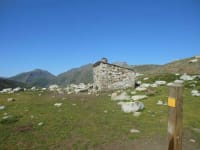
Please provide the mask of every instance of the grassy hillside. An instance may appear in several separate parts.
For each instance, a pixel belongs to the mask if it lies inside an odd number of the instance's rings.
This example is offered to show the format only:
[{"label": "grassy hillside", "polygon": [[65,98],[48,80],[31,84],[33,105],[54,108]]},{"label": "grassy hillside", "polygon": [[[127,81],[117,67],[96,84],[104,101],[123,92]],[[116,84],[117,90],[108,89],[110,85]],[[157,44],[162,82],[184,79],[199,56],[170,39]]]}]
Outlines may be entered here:
[{"label": "grassy hillside", "polygon": [[143,73],[148,73],[154,70],[155,69],[159,68],[162,66],[160,65],[155,65],[151,64],[153,65],[149,64],[151,65],[142,65],[132,66],[132,67],[136,72]]},{"label": "grassy hillside", "polygon": [[[0,148],[12,150],[17,149],[25,150],[40,149],[64,150],[67,149],[78,150],[76,149],[86,150],[90,149],[97,150],[118,150],[122,149],[131,150],[131,149],[138,150],[157,150],[166,149],[167,141],[167,114],[168,116],[167,106],[156,105],[157,101],[160,100],[167,101],[168,87],[162,86],[156,89],[156,95],[149,97],[143,101],[145,108],[142,112],[142,115],[138,117],[134,117],[132,113],[126,113],[122,112],[120,107],[117,102],[111,101],[109,96],[106,93],[99,96],[91,95],[58,95],[54,93],[43,92],[41,96],[39,91],[35,92],[26,92],[18,94],[0,94],[0,105],[4,105],[8,108],[4,110],[0,110]],[[191,97],[191,89],[188,88],[184,90],[183,129],[184,134],[183,139],[183,150],[195,150],[199,148],[200,134],[192,129],[200,129],[200,120],[199,116],[200,112],[199,106],[200,108],[199,97]],[[5,121],[2,119],[6,114],[12,116],[11,120]],[[17,100],[14,102],[7,102],[7,97],[12,97]],[[130,129],[138,129],[141,133],[131,133]],[[53,105],[58,102],[64,104],[58,108]],[[196,143],[191,143],[189,139],[195,139]],[[39,126],[40,121],[44,125]]]},{"label": "grassy hillside", "polygon": [[78,83],[89,83],[93,82],[93,75],[92,64],[87,64],[89,65],[85,65],[79,68],[72,69],[68,71],[57,76],[57,83],[61,85],[65,85],[73,83],[77,84]]},{"label": "grassy hillside", "polygon": [[56,79],[56,77],[47,71],[41,70],[42,69],[38,69],[28,72],[22,73],[8,79],[12,80],[28,84],[28,85],[33,86],[45,87],[53,83],[55,83]]},{"label": "grassy hillside", "polygon": [[191,63],[188,61],[192,60],[196,58],[192,57],[190,58],[188,58],[180,60],[175,61],[164,65],[159,68],[157,68],[151,73],[167,73],[165,72],[172,73],[179,73],[184,74],[182,73],[195,74],[200,74],[200,59],[197,61],[199,62]]}]

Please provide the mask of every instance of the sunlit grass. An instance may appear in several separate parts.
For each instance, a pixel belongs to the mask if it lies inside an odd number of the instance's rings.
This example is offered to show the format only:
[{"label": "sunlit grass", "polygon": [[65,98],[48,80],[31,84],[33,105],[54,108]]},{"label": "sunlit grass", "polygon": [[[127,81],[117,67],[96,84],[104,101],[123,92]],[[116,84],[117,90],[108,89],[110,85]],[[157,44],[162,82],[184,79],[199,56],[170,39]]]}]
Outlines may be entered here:
[{"label": "sunlit grass", "polygon": [[[16,116],[20,116],[17,121],[9,123],[0,123],[0,149],[64,149],[63,146],[67,149],[85,149],[98,147],[99,145],[115,141],[124,141],[155,136],[167,136],[167,106],[156,105],[157,101],[160,100],[167,101],[168,87],[157,87],[156,95],[150,96],[143,101],[145,108],[142,112],[141,116],[135,118],[132,113],[123,113],[117,102],[112,101],[108,95],[104,93],[99,96],[82,94],[83,95],[63,95],[61,96],[47,92],[42,93],[40,97],[38,92],[22,92],[14,94],[0,94],[0,105],[4,105],[8,108],[4,110],[0,110],[0,119],[6,114]],[[200,128],[200,102],[198,97],[192,97],[189,89],[185,89],[184,94],[184,130],[188,130],[192,131],[192,128]],[[129,133],[132,128],[140,130],[140,133],[136,134]],[[14,102],[7,102],[7,97],[12,97],[17,100]],[[55,102],[63,103],[60,108],[54,107]],[[193,133],[195,138],[200,142],[200,137],[198,133]],[[42,126],[37,125],[42,122]]]}]

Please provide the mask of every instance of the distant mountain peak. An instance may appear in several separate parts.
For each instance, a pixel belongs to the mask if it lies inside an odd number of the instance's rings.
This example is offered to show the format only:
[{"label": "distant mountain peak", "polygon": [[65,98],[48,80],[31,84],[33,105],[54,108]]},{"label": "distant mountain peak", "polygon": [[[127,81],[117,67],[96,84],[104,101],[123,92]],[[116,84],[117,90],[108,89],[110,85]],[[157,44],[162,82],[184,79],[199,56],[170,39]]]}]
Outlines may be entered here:
[{"label": "distant mountain peak", "polygon": [[52,83],[54,83],[56,80],[56,76],[55,76],[49,72],[45,70],[39,69],[34,69],[34,70],[27,72],[21,73],[10,78],[9,79],[20,82],[25,83],[32,86],[38,86],[45,87]]}]

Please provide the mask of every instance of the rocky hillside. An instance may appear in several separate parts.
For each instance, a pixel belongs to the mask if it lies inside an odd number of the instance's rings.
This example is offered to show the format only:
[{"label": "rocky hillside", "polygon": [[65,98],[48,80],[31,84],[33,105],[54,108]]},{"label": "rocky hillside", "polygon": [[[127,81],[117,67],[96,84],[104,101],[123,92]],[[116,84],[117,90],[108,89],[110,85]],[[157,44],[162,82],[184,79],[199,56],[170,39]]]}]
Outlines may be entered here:
[{"label": "rocky hillside", "polygon": [[150,64],[152,65],[140,65],[132,66],[132,70],[133,68],[136,72],[143,73],[143,74],[151,72],[151,71],[161,67],[161,65],[156,65]]},{"label": "rocky hillside", "polygon": [[148,72],[149,73],[153,74],[156,73],[179,73],[184,74],[182,73],[193,74],[200,74],[200,58],[198,57],[190,57],[192,58],[188,58],[180,60],[179,60],[163,65]]},{"label": "rocky hillside", "polygon": [[80,83],[92,83],[93,81],[93,75],[92,64],[89,64],[85,65],[79,68],[75,68],[61,74],[57,76],[57,83],[60,85],[65,85],[73,83],[77,84]]},{"label": "rocky hillside", "polygon": [[[29,72],[22,73],[13,77],[9,78],[12,80],[25,83],[31,86],[34,86],[45,87],[51,84],[56,84],[65,86],[72,83],[76,84],[81,83],[92,83],[93,81],[93,75],[92,64],[88,64],[77,68],[75,68],[60,74],[61,75],[55,76],[53,75],[47,71],[46,71],[39,69],[34,70]],[[145,74],[153,74],[174,73],[179,73],[184,74],[182,73],[193,74],[200,74],[200,57],[195,56],[197,57],[193,57],[179,60],[163,65],[148,65],[150,64],[144,65],[136,65],[138,66],[129,65],[125,62],[115,62],[114,64],[125,67],[134,69],[137,72]]]},{"label": "rocky hillside", "polygon": [[22,73],[8,79],[24,83],[28,85],[33,86],[45,87],[56,82],[56,76],[53,75],[47,71],[39,69],[35,69],[35,70],[28,72]]}]

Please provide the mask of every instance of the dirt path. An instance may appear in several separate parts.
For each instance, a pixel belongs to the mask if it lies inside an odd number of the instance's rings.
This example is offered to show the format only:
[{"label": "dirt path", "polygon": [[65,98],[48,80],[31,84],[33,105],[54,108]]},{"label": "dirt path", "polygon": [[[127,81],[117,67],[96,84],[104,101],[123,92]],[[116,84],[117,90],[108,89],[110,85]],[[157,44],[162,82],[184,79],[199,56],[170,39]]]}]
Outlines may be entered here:
[{"label": "dirt path", "polygon": [[[167,141],[166,137],[153,137],[155,138],[141,139],[135,140],[127,142],[117,142],[106,144],[96,149],[99,150],[167,150]],[[194,143],[190,142],[190,137],[184,137],[183,142],[183,147],[182,145],[183,150],[200,150],[200,148],[197,143]]]}]

